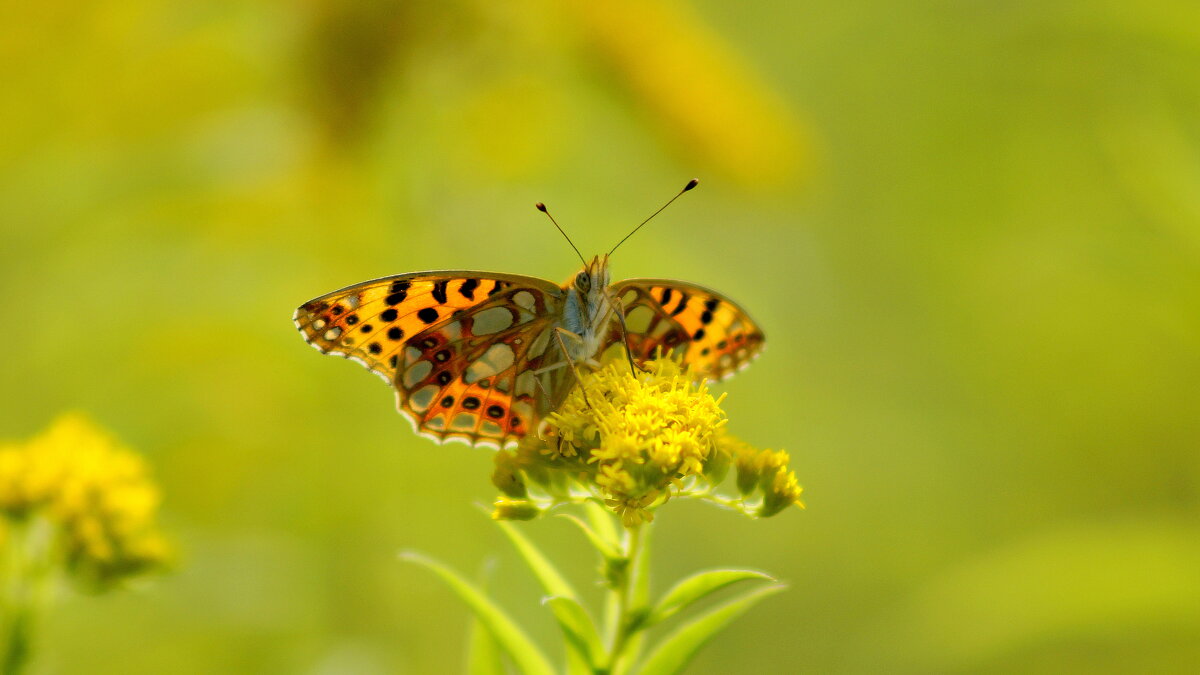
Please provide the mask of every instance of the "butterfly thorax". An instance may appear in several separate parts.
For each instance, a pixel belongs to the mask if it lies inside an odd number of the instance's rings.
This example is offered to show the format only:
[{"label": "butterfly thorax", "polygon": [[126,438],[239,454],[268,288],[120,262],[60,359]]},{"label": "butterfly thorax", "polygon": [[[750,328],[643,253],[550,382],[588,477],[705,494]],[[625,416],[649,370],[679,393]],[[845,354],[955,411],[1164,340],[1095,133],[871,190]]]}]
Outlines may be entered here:
[{"label": "butterfly thorax", "polygon": [[613,315],[614,308],[608,293],[609,278],[608,257],[595,256],[592,262],[579,271],[563,288],[566,296],[563,311],[562,328],[578,336],[580,340],[568,340],[565,344],[573,359],[586,360],[593,358],[601,350],[609,336],[608,328]]}]

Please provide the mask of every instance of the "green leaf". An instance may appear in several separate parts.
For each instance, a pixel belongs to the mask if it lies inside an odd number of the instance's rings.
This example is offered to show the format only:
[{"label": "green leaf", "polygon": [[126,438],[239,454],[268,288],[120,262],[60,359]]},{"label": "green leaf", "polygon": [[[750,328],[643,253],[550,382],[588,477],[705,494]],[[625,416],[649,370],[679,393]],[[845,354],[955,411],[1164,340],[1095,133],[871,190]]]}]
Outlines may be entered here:
[{"label": "green leaf", "polygon": [[607,559],[614,559],[620,557],[620,552],[614,545],[599,534],[590,526],[581,519],[571,514],[555,514],[558,516],[575,523],[601,555]]},{"label": "green leaf", "polygon": [[[493,636],[476,616],[472,613],[468,634],[467,669],[468,675],[506,675],[506,670],[501,649]],[[479,590],[486,592],[491,565],[489,560],[479,578]]]},{"label": "green leaf", "polygon": [[592,666],[585,662],[584,658],[577,649],[568,649],[566,653],[567,657],[566,662],[566,671],[567,675],[594,675],[595,670]]},{"label": "green leaf", "polygon": [[643,675],[671,675],[681,672],[692,658],[716,633],[759,601],[786,588],[782,583],[753,590],[707,611],[696,618],[682,625],[668,636],[654,649],[639,672]]},{"label": "green leaf", "polygon": [[538,579],[547,595],[573,599],[577,599],[578,595],[573,588],[551,563],[524,534],[519,531],[513,523],[506,521],[495,521],[512,543]]},{"label": "green leaf", "polygon": [[720,569],[700,572],[680,581],[662,597],[646,618],[644,627],[648,628],[667,619],[696,602],[724,588],[741,581],[755,579],[769,581],[776,581],[773,577],[759,571],[734,569]]},{"label": "green leaf", "polygon": [[538,579],[549,598],[547,602],[565,636],[569,652],[573,650],[592,669],[602,654],[600,638],[596,626],[582,606],[574,589],[532,542],[512,522],[496,521]]},{"label": "green leaf", "polygon": [[467,671],[470,675],[506,675],[500,647],[496,640],[479,619],[475,618],[471,623],[468,639],[468,648]]},{"label": "green leaf", "polygon": [[443,580],[460,599],[464,601],[495,639],[502,650],[509,655],[523,675],[554,675],[554,670],[546,658],[518,626],[477,587],[440,562],[415,552],[402,552],[399,558],[420,565],[432,571]]},{"label": "green leaf", "polygon": [[547,597],[544,602],[550,607],[563,630],[570,646],[582,657],[591,670],[603,660],[604,648],[599,635],[591,618],[581,604],[573,598],[561,597]]}]

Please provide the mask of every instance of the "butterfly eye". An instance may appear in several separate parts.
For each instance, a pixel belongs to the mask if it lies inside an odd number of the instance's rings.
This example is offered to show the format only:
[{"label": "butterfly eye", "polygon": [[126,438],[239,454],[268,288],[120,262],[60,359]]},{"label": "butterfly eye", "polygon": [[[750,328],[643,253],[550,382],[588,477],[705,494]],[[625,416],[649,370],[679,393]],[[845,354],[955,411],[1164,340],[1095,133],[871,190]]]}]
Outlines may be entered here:
[{"label": "butterfly eye", "polygon": [[575,283],[576,287],[580,290],[586,292],[590,287],[591,280],[589,274],[585,272],[581,272],[576,276]]}]

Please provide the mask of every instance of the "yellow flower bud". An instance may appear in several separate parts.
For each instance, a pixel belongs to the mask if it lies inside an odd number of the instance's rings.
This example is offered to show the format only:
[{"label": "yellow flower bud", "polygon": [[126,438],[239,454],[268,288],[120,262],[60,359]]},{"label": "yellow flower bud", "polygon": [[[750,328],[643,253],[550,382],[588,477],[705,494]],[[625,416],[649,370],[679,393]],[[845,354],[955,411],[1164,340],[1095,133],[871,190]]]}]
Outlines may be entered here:
[{"label": "yellow flower bud", "polygon": [[530,501],[521,499],[509,499],[501,498],[495,502],[492,516],[493,520],[515,520],[522,521],[534,519],[541,513],[541,509]]},{"label": "yellow flower bud", "polygon": [[737,476],[736,482],[739,492],[744,496],[750,495],[758,486],[761,476],[761,465],[759,461],[757,452],[748,446],[739,449],[735,457]]},{"label": "yellow flower bud", "polygon": [[710,451],[701,468],[701,472],[709,484],[714,485],[720,484],[726,477],[730,467],[732,458],[730,454],[722,449],[718,442]]},{"label": "yellow flower bud", "polygon": [[492,483],[505,495],[518,498],[527,496],[527,489],[520,475],[520,467],[515,453],[509,450],[501,450],[496,453],[494,459],[495,467],[492,476]]},{"label": "yellow flower bud", "polygon": [[776,472],[770,486],[764,489],[763,503],[759,511],[760,517],[769,517],[778,513],[787,507],[795,504],[802,508],[804,504],[800,500],[802,489],[798,484],[793,471],[781,470]]}]

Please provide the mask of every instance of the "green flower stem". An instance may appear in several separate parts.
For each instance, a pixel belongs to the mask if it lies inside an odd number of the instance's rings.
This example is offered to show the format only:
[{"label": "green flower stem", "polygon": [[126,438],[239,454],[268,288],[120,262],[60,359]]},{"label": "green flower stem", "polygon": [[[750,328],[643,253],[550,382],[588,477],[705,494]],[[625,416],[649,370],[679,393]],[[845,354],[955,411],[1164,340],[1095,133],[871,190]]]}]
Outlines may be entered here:
[{"label": "green flower stem", "polygon": [[3,560],[3,612],[4,644],[2,671],[5,675],[19,673],[26,659],[27,645],[21,608],[24,591],[21,580],[21,570],[24,566],[24,523],[9,521],[6,525],[7,529]]},{"label": "green flower stem", "polygon": [[36,520],[17,523],[10,522],[8,549],[4,562],[3,584],[4,602],[4,649],[0,672],[4,675],[19,675],[29,663],[37,612],[45,604],[50,574],[51,541],[49,524],[40,518]]},{"label": "green flower stem", "polygon": [[645,572],[642,568],[641,561],[643,557],[640,550],[644,525],[628,529],[624,544],[623,557],[627,565],[625,572],[618,577],[619,584],[613,590],[615,601],[609,606],[613,613],[609,620],[609,624],[613,629],[607,663],[601,672],[606,673],[618,672],[623,666],[622,659],[630,638],[641,629],[635,622],[635,612],[639,609],[635,606],[634,595],[641,576]]},{"label": "green flower stem", "polygon": [[2,672],[6,675],[17,675],[22,672],[28,661],[30,650],[32,617],[28,607],[22,607],[14,610],[8,620],[5,655]]},{"label": "green flower stem", "polygon": [[744,497],[733,498],[725,497],[708,490],[702,491],[680,492],[672,498],[690,498],[704,501],[736,511],[745,515],[755,516],[755,512],[745,504]]}]

